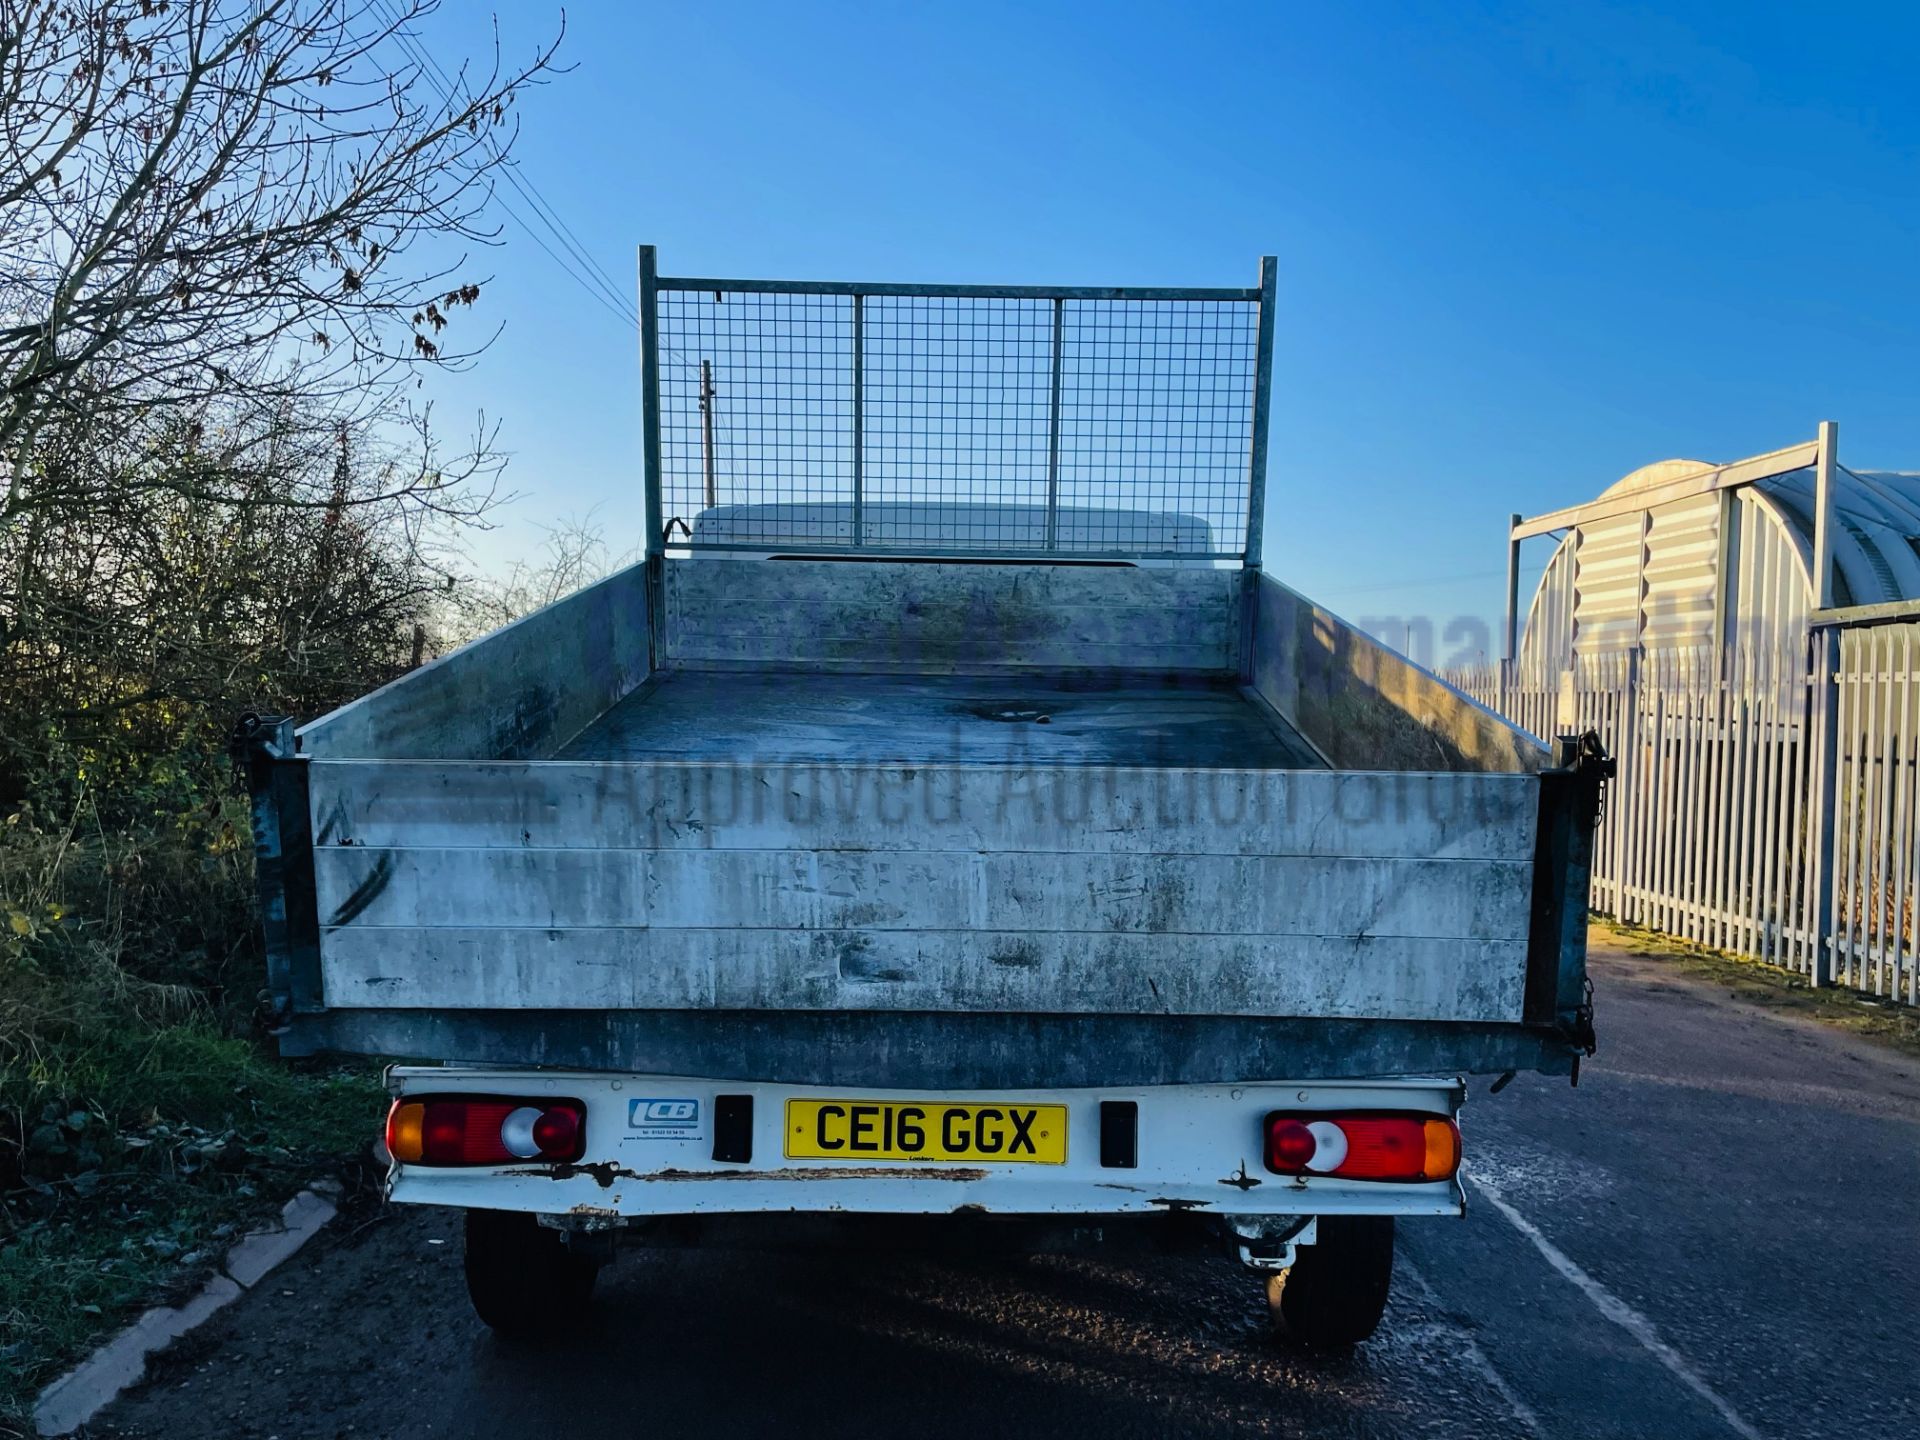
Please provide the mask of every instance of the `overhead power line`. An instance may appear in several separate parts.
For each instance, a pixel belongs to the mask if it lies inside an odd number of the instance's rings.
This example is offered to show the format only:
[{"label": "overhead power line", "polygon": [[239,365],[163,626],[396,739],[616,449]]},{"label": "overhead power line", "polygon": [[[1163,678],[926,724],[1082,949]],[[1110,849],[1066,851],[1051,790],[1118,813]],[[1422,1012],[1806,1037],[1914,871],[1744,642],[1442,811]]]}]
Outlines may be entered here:
[{"label": "overhead power line", "polygon": [[[485,142],[499,164],[499,170],[540,224],[532,224],[503,196],[495,195],[503,210],[585,291],[623,322],[638,329],[638,310],[529,179],[524,179],[487,137]],[[453,80],[414,37],[402,27],[402,17],[388,0],[376,1],[392,23],[395,41],[418,68],[431,89],[450,107],[457,107]],[[563,256],[539,231],[542,225],[567,254]]]}]

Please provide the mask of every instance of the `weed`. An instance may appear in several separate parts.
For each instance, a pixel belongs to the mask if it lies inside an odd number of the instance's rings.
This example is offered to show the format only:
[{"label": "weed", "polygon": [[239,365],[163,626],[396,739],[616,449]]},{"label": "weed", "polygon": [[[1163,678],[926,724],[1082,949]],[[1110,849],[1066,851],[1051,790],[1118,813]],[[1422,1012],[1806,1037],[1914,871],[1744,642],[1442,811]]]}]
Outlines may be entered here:
[{"label": "weed", "polygon": [[35,1391],[100,1336],[143,1307],[196,1286],[233,1240],[315,1175],[364,1147],[377,1124],[382,1098],[375,1064],[284,1063],[251,1025],[260,971],[250,912],[250,854],[233,842],[225,803],[144,830],[111,832],[68,819],[44,832],[20,820],[0,831],[0,1419],[22,1416]]}]

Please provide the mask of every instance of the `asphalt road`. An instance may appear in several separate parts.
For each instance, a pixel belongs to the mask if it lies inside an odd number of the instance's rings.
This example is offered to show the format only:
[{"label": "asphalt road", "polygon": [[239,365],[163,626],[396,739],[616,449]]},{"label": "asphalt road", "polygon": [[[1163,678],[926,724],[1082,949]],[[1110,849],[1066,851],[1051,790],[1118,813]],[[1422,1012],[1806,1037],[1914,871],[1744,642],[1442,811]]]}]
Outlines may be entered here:
[{"label": "asphalt road", "polygon": [[466,1308],[454,1217],[414,1210],[324,1238],[164,1359],[154,1379],[103,1414],[93,1433],[110,1436],[411,1437],[846,1435],[1192,1436],[1893,1437],[1920,1435],[1920,1063],[1825,1027],[1759,1010],[1645,960],[1596,956],[1601,1049],[1578,1088],[1526,1076],[1495,1097],[1480,1083],[1466,1113],[1470,1216],[1402,1224],[1391,1310],[1378,1338],[1348,1358],[1308,1355],[1270,1339],[1259,1283],[1232,1263],[1034,1258],[962,1264],[921,1259],[630,1253],[604,1274],[591,1322],[568,1340],[527,1350],[496,1343]]}]

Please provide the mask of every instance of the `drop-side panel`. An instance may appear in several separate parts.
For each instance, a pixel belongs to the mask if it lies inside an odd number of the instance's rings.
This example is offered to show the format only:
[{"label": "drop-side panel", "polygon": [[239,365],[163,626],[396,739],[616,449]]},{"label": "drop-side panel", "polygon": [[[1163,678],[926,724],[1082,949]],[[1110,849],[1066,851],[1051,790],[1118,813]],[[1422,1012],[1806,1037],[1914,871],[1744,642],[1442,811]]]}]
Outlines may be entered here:
[{"label": "drop-side panel", "polygon": [[303,754],[324,758],[522,759],[548,756],[649,676],[649,606],[646,565],[637,563],[520,619],[310,723],[299,732]]},{"label": "drop-side panel", "polygon": [[762,850],[961,850],[1051,853],[1301,855],[1532,861],[1540,782],[1531,775],[1092,767],[1035,769],[930,765],[796,762],[791,764],[530,762],[314,761],[309,774],[315,845],[414,848]]},{"label": "drop-side panel", "polygon": [[341,1006],[570,1009],[867,1010],[1207,1014],[1518,1021],[1524,993],[1525,940],[1303,936],[1126,935],[1093,933],[710,930],[626,928],[489,929],[431,928],[386,930],[350,927],[322,931],[328,1003]]},{"label": "drop-side panel", "polygon": [[867,765],[473,764],[315,762],[311,774],[326,1004],[338,1007],[904,1010],[1318,1016],[1515,1022],[1521,1017],[1539,800],[1535,777],[1144,769],[1021,770]]},{"label": "drop-side panel", "polygon": [[1341,933],[1400,939],[1498,934],[1531,893],[1532,868],[1526,861],[1382,858],[1361,867],[1345,856],[1114,855],[1062,852],[1036,866],[1031,854],[983,854],[965,851],[414,849],[353,846],[328,848],[315,859],[320,918],[334,927],[600,928],[974,930],[1302,936]]},{"label": "drop-side panel", "polygon": [[1241,572],[1233,569],[1063,565],[702,559],[668,561],[666,568],[667,643],[670,663],[677,666],[777,666],[923,674],[1093,670],[1226,673],[1236,670]]},{"label": "drop-side panel", "polygon": [[1252,689],[1338,769],[1379,771],[1534,772],[1549,767],[1552,757],[1540,741],[1378,641],[1263,573],[1254,580],[1249,680]]}]

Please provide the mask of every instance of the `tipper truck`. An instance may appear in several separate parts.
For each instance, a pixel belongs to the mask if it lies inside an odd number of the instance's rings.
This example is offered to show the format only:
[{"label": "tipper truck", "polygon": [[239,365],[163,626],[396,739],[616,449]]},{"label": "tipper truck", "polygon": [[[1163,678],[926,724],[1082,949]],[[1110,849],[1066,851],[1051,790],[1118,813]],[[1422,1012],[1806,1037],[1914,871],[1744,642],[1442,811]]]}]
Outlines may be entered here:
[{"label": "tipper truck", "polygon": [[288,717],[244,716],[236,738],[250,781],[276,1029],[284,1052],[408,1057],[388,1070],[390,1199],[466,1210],[466,1280],[479,1315],[503,1333],[541,1331],[574,1317],[616,1246],[947,1246],[1024,1251],[1121,1246],[1232,1254],[1264,1277],[1278,1325],[1307,1345],[1348,1346],[1371,1335],[1387,1299],[1396,1219],[1462,1214],[1463,1104],[1468,1076],[1572,1075],[1594,1042],[1584,954],[1588,859],[1610,765],[1591,736],[1543,745],[1261,569],[1275,273],[1236,289],[889,284],[662,277],[641,249],[643,548],[639,562],[299,728]]}]

